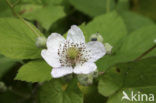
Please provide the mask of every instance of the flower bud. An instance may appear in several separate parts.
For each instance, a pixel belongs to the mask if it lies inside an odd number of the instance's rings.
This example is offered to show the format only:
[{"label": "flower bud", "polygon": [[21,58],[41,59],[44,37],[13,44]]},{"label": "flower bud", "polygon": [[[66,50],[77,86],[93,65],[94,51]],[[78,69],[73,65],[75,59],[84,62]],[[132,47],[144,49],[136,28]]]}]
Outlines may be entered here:
[{"label": "flower bud", "polygon": [[77,75],[79,81],[81,85],[87,86],[92,84],[93,82],[93,76],[89,74],[79,74],[81,75]]},{"label": "flower bud", "polygon": [[92,34],[90,38],[90,41],[96,41],[103,42],[103,37],[99,34],[101,33],[94,33],[96,34]]},{"label": "flower bud", "polygon": [[113,48],[109,43],[105,43],[104,46],[106,50],[106,54],[111,54],[112,52],[112,48]]},{"label": "flower bud", "polygon": [[43,37],[38,37],[36,41],[36,46],[39,48],[45,48],[46,46],[46,38],[42,36]]}]

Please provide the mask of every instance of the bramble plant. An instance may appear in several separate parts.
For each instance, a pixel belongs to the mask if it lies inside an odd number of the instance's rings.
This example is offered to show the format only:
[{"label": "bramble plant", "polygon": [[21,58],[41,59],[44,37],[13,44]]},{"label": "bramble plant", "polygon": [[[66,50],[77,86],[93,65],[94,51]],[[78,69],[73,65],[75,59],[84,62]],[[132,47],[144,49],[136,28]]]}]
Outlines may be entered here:
[{"label": "bramble plant", "polygon": [[[144,0],[140,1],[136,0],[131,0],[131,6],[129,0],[50,0],[1,0],[0,3],[0,103],[130,103],[137,102],[134,100],[145,102],[155,102],[156,88],[156,31],[155,19],[156,18],[153,4],[156,2],[151,0]],[[149,9],[145,11],[146,2],[150,4]],[[138,97],[134,97],[136,93]],[[144,98],[148,96],[150,98]]]}]

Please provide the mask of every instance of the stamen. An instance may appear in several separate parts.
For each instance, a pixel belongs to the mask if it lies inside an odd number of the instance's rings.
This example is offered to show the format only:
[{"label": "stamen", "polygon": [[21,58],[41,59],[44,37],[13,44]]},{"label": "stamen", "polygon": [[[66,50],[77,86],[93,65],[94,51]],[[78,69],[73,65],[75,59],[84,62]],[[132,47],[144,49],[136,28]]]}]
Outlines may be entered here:
[{"label": "stamen", "polygon": [[62,66],[71,66],[73,67],[77,64],[81,64],[81,65],[88,61],[91,57],[90,56],[90,51],[86,49],[86,45],[83,43],[77,44],[79,43],[75,43],[68,41],[66,41],[65,44],[61,45],[60,46],[58,50],[58,54],[60,58],[61,67]]}]

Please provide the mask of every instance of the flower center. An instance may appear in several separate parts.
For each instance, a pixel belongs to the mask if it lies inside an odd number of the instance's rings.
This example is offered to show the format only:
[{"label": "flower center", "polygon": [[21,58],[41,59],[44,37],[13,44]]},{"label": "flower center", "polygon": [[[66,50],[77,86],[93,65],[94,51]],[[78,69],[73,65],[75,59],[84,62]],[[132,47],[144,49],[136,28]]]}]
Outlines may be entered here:
[{"label": "flower center", "polygon": [[86,49],[86,45],[83,43],[75,43],[67,41],[63,44],[60,44],[60,46],[58,50],[58,54],[60,58],[59,60],[61,64],[61,66],[70,66],[75,67],[76,64],[81,64],[81,65],[86,62],[90,59],[90,51]]},{"label": "flower center", "polygon": [[71,47],[67,49],[67,56],[71,59],[73,59],[77,58],[78,54],[79,54],[79,50],[78,49],[74,47]]}]

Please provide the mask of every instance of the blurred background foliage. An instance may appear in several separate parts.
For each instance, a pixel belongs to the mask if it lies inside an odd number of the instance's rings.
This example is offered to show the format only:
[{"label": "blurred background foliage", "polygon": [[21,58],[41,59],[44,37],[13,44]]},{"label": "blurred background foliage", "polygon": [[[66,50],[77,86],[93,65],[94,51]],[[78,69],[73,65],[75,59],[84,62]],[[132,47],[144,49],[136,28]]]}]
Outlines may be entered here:
[{"label": "blurred background foliage", "polygon": [[[153,45],[152,41],[156,38],[156,29],[155,25],[156,19],[156,0],[9,0],[14,6],[14,10],[27,21],[33,24],[37,28],[47,37],[50,33],[55,32],[63,34],[74,24],[79,25],[84,32],[87,41],[90,41],[91,34],[98,32],[104,37],[104,42],[108,42],[114,47],[112,52],[113,56],[108,55],[101,59],[96,63],[100,71],[104,71],[109,68],[110,68],[106,73],[106,75],[102,76],[99,82],[98,89],[97,86],[97,80],[93,86],[85,87],[79,87],[84,95],[82,100],[82,94],[81,94],[74,85],[64,91],[55,87],[61,87],[62,82],[50,80],[51,84],[46,83],[43,87],[39,88],[42,84],[43,81],[52,79],[49,73],[51,69],[45,62],[39,60],[35,61],[36,58],[40,58],[40,51],[37,50],[34,43],[35,39],[29,42],[29,38],[36,37],[24,26],[19,22],[11,18],[16,18],[15,12],[13,13],[5,0],[0,0],[0,32],[4,36],[0,35],[0,103],[73,103],[94,103],[103,103],[107,101],[109,103],[120,103],[121,94],[123,90],[127,91],[131,89],[146,88],[143,92],[147,93],[151,90],[154,94],[156,89],[155,71],[156,73],[155,57],[151,57],[156,55],[155,51],[146,56],[151,58],[145,58],[137,63],[129,62],[133,60]],[[14,31],[22,32],[22,30],[27,32],[18,35],[22,36],[17,43],[32,45],[32,47],[20,45],[14,49],[10,45],[4,42],[14,42],[11,35],[7,36],[8,32],[14,33]],[[27,48],[35,52],[27,53],[22,48]],[[20,71],[23,74],[16,75],[20,67],[22,67]],[[130,72],[128,76],[124,78],[124,73]],[[35,69],[29,71],[25,70],[30,67]],[[15,23],[16,29],[12,27],[12,23]],[[55,99],[49,99],[54,97],[53,93],[57,95]],[[134,82],[134,78],[140,78]],[[35,73],[39,75],[34,78]],[[72,91],[78,91],[77,93],[70,92]],[[18,52],[14,53],[14,52],[17,48]],[[19,80],[14,80],[15,76]],[[129,67],[134,69],[130,70],[129,71]],[[7,41],[3,39],[7,37]],[[122,81],[132,81],[130,82],[124,82]],[[27,65],[22,66],[22,65],[27,63]],[[47,68],[47,71],[42,69]],[[121,38],[125,36],[124,40]],[[66,99],[68,100],[61,101],[61,100]],[[46,96],[50,94],[50,97]],[[30,36],[25,36],[25,34]],[[73,97],[69,99],[72,95]],[[35,72],[30,73],[31,71]],[[147,81],[143,80],[147,79]]]}]

